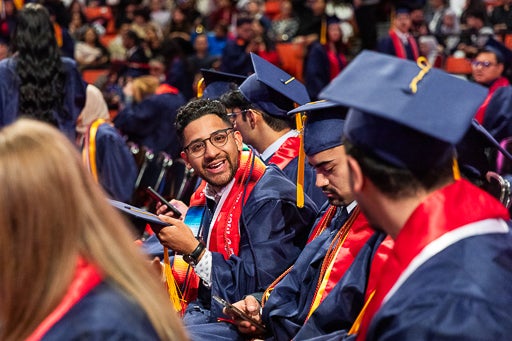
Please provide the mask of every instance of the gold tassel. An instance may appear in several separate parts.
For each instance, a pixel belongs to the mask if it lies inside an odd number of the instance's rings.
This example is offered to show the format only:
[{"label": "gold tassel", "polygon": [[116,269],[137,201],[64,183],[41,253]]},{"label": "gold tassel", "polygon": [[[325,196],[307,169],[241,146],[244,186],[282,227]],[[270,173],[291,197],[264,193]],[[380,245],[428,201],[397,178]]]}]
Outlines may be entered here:
[{"label": "gold tassel", "polygon": [[204,77],[200,79],[197,84],[197,98],[199,98],[203,97],[204,87],[205,89]]},{"label": "gold tassel", "polygon": [[296,119],[296,128],[299,132],[300,143],[298,159],[297,180],[297,207],[301,208],[304,207],[304,179],[305,157],[304,145],[303,132],[303,127],[307,116],[300,114],[302,113],[297,113],[295,117]]},{"label": "gold tassel", "polygon": [[364,315],[369,304],[375,294],[375,290],[370,293],[370,294],[363,307],[357,317],[348,333],[348,335],[350,335],[357,334],[360,328],[361,323]]},{"label": "gold tassel", "polygon": [[324,45],[327,43],[327,21],[325,17],[323,17],[321,23],[320,41],[320,42],[323,46]]},{"label": "gold tassel", "polygon": [[453,161],[452,168],[453,172],[454,180],[457,180],[456,181],[461,179],[461,175],[457,159],[455,158],[457,157],[453,157]]},{"label": "gold tassel", "polygon": [[172,304],[178,313],[182,310],[182,294],[175,279],[173,275],[168,253],[168,248],[164,246],[164,271],[169,297]]}]

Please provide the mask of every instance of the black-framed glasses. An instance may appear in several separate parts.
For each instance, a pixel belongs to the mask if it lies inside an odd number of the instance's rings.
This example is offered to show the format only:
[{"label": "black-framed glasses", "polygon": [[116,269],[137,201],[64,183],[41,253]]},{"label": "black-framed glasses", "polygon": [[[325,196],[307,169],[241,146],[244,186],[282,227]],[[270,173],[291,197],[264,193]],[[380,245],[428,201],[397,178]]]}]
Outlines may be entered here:
[{"label": "black-framed glasses", "polygon": [[239,115],[244,114],[250,111],[250,109],[244,109],[246,110],[242,110],[239,112],[231,111],[233,112],[228,112],[227,115],[231,122],[234,123],[236,119],[236,116]]},{"label": "black-framed glasses", "polygon": [[477,67],[489,68],[491,66],[497,65],[497,63],[495,63],[488,61],[477,61],[475,60],[471,62],[471,65],[476,68]]},{"label": "black-framed glasses", "polygon": [[235,129],[232,128],[225,128],[211,133],[209,137],[202,140],[197,140],[192,142],[183,149],[189,154],[194,157],[199,157],[205,154],[206,148],[206,141],[210,141],[212,145],[218,148],[223,147],[227,142],[229,138],[229,134]]}]

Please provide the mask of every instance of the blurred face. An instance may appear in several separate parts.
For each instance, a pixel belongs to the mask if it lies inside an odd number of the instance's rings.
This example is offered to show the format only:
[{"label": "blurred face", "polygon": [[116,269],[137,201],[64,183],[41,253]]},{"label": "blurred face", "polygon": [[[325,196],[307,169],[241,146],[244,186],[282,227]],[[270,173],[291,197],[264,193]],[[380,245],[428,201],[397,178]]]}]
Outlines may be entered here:
[{"label": "blurred face", "polygon": [[411,26],[411,22],[410,15],[407,13],[400,13],[395,16],[394,23],[394,27],[400,31],[404,33],[408,32]]},{"label": "blurred face", "polygon": [[204,35],[198,35],[195,40],[194,43],[194,47],[196,51],[203,52],[208,50],[208,44],[207,37]]},{"label": "blurred face", "polygon": [[237,27],[237,37],[245,41],[249,41],[253,39],[254,35],[254,28],[252,24],[253,23],[245,23]]},{"label": "blurred face", "polygon": [[84,41],[88,43],[94,43],[96,38],[96,34],[93,29],[89,29],[85,32],[84,37]]},{"label": "blurred face", "polygon": [[504,67],[503,63],[498,63],[497,59],[495,54],[490,52],[482,52],[472,61],[472,74],[473,78],[477,83],[482,84],[488,84],[500,77],[503,71]]},{"label": "blurred face", "polygon": [[[189,167],[191,167],[208,183],[215,189],[219,189],[227,185],[233,178],[238,168],[239,153],[242,149],[242,139],[240,133],[230,129],[226,144],[220,147],[215,147],[209,140],[205,140],[206,148],[203,156],[192,156],[190,152],[183,151],[181,155]],[[211,137],[212,133],[231,127],[216,115],[210,115],[206,115],[188,124],[183,131],[184,147],[188,146],[192,143],[202,141]]]},{"label": "blurred face", "polygon": [[332,23],[328,25],[328,40],[332,42],[336,42],[341,41],[342,37],[342,32],[339,24],[337,23]]},{"label": "blurred face", "polygon": [[328,197],[330,204],[338,206],[347,205],[351,203],[354,198],[350,186],[347,159],[344,146],[343,145],[320,152],[316,154],[307,156],[309,163],[316,169],[316,186],[322,189],[323,193]]}]

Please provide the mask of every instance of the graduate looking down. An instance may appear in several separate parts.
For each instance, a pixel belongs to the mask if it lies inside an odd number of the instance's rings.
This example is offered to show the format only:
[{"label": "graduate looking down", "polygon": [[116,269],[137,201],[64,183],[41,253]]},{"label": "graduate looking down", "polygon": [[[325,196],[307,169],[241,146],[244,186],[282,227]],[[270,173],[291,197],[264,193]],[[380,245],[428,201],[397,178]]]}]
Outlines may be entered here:
[{"label": "graduate looking down", "polygon": [[[241,134],[234,130],[225,108],[219,101],[200,99],[188,103],[180,109],[176,121],[177,134],[183,146],[182,159],[203,179],[192,199],[183,221],[161,214],[160,219],[170,224],[155,233],[162,245],[182,255],[187,264],[184,271],[189,274],[182,282],[187,284],[180,289],[191,296],[185,298],[189,303],[184,315],[185,324],[209,323],[222,315],[222,307],[211,299],[211,295],[217,295],[230,302],[235,302],[251,292],[262,291],[295,260],[304,246],[317,210],[316,205],[307,197],[303,208],[298,208],[295,203],[296,195],[295,185],[274,165],[267,166],[250,151],[243,151]],[[148,253],[162,257],[162,246],[155,247],[155,237],[147,239],[145,245]],[[173,266],[176,271],[183,264],[179,262],[180,257],[175,257]],[[161,208],[158,213],[166,211]]]},{"label": "graduate looking down", "polygon": [[[512,279],[512,240],[510,219],[507,209],[493,197],[461,177],[457,166],[456,145],[470,128],[476,110],[486,97],[487,90],[479,85],[456,78],[440,70],[430,68],[420,60],[416,63],[365,50],[320,94],[325,98],[350,108],[344,128],[344,132],[351,187],[354,196],[373,228],[387,232],[395,241],[392,253],[384,266],[373,295],[362,318],[356,340],[487,340],[508,340],[512,332],[512,317],[509,310],[512,299],[508,284]],[[339,92],[341,84],[352,84]],[[364,81],[371,75],[374,82]],[[357,327],[350,332],[357,333]]]}]

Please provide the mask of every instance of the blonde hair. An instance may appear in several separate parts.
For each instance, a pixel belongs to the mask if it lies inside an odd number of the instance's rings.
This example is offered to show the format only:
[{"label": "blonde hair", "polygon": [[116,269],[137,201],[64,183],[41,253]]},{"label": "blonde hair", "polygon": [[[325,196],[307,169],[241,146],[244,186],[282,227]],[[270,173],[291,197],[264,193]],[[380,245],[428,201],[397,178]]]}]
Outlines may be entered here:
[{"label": "blonde hair", "polygon": [[154,76],[141,76],[136,78],[132,81],[133,95],[135,102],[139,102],[150,95],[154,94],[160,83],[158,78]]},{"label": "blonde hair", "polygon": [[26,338],[61,301],[72,279],[78,257],[82,257],[98,268],[106,280],[118,287],[136,302],[146,314],[162,340],[179,340],[186,339],[184,330],[166,295],[165,289],[148,262],[134,243],[134,239],[124,218],[107,203],[105,194],[82,165],[78,152],[68,139],[55,128],[45,123],[26,119],[22,119],[0,130],[0,183],[2,187],[0,194],[0,316],[0,340],[21,340]]}]

